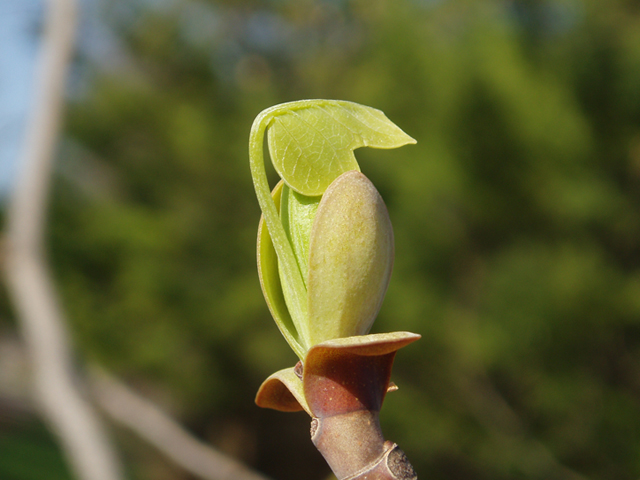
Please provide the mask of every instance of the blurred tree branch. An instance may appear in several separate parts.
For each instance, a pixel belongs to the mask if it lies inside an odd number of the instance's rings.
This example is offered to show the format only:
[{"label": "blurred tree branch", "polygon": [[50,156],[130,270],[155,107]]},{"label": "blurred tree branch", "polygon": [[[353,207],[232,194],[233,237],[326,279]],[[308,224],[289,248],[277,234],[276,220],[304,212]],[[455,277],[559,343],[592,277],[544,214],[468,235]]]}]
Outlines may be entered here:
[{"label": "blurred tree branch", "polygon": [[[48,264],[44,243],[50,180],[62,115],[65,80],[73,50],[77,10],[76,0],[49,0],[41,54],[37,72],[33,109],[27,129],[20,173],[12,196],[7,218],[5,276],[31,365],[35,401],[61,442],[75,475],[82,480],[118,480],[122,478],[119,461],[90,402],[84,398],[79,389],[80,378],[76,378],[71,343]],[[217,452],[194,438],[150,402],[139,397],[113,378],[102,373],[94,375],[93,385],[98,401],[109,414],[153,444],[185,469],[206,480],[260,480],[265,478]]]},{"label": "blurred tree branch", "polygon": [[250,470],[240,463],[222,454],[195,438],[154,404],[138,395],[116,379],[99,369],[93,369],[90,378],[91,388],[97,402],[113,419],[135,432],[158,449],[177,464],[194,475],[205,480],[268,480],[267,477]]},{"label": "blurred tree branch", "polygon": [[74,472],[81,480],[117,480],[122,478],[119,464],[95,412],[79,391],[73,375],[74,369],[69,338],[48,268],[44,245],[44,236],[51,171],[60,127],[65,81],[73,49],[78,4],[73,0],[49,0],[30,120],[27,126],[21,169],[8,212],[6,274],[8,287],[29,353],[33,377],[35,398],[43,414],[59,437]]}]

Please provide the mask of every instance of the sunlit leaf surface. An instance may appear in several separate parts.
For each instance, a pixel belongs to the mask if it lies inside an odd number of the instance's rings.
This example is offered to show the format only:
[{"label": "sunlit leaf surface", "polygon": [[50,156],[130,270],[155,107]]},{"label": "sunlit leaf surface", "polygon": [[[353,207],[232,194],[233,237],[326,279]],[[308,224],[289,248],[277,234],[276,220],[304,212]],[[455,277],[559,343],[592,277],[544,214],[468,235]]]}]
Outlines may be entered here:
[{"label": "sunlit leaf surface", "polygon": [[268,129],[269,150],[274,166],[287,185],[299,193],[310,196],[321,195],[333,180],[346,171],[360,169],[352,150],[365,146],[377,148],[396,148],[415,141],[394,124],[379,110],[350,102],[329,100],[314,100],[306,102],[296,102],[287,108],[283,107],[274,117]]}]

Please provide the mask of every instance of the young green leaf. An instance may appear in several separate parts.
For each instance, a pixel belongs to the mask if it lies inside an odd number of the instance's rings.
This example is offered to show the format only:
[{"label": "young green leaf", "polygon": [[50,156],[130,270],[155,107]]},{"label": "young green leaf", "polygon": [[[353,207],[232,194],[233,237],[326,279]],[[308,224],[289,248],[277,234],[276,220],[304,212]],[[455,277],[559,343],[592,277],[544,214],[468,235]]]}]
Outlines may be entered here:
[{"label": "young green leaf", "polygon": [[394,124],[379,110],[350,102],[330,100],[310,100],[280,105],[278,109],[272,112],[273,117],[268,128],[268,142],[270,155],[275,169],[288,186],[300,194],[311,196],[321,195],[338,176],[347,171],[360,169],[352,150],[364,146],[387,149],[399,147],[416,141]]},{"label": "young green leaf", "polygon": [[[272,240],[265,223],[265,218],[261,217],[258,230],[257,253],[257,261],[260,284],[268,307],[279,329],[291,347],[301,360],[307,351],[301,343],[304,343],[300,337],[285,300],[279,273],[279,264]],[[279,205],[283,186],[282,180],[274,189],[272,193],[275,203]]]},{"label": "young green leaf", "polygon": [[309,239],[312,227],[315,216],[321,197],[310,197],[298,194],[285,185],[282,190],[280,214],[283,226],[292,245],[293,249],[305,286],[308,273]]},{"label": "young green leaf", "polygon": [[[308,348],[307,307],[307,296],[305,284],[298,266],[292,246],[282,225],[278,209],[280,201],[275,202],[270,190],[265,168],[263,149],[265,131],[272,115],[281,106],[275,106],[260,113],[255,119],[250,132],[249,149],[250,168],[257,198],[263,214],[261,220],[264,232],[272,249],[267,251],[272,253],[277,267],[272,273],[278,270],[288,279],[288,283],[290,296],[284,306],[297,334],[297,348],[290,340],[276,317],[276,322],[294,350],[301,358]],[[281,295],[283,290],[279,285]]]}]

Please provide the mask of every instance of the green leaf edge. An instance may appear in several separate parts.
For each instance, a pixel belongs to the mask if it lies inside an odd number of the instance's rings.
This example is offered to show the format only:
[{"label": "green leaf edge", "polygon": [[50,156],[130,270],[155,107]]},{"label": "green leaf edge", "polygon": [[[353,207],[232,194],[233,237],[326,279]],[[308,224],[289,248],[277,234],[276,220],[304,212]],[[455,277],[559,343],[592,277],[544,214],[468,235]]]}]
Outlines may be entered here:
[{"label": "green leaf edge", "polygon": [[[264,215],[260,220],[258,229],[257,252],[258,275],[263,293],[268,307],[280,331],[297,356],[302,360],[306,353],[299,340],[299,336],[284,298],[278,267],[278,260],[269,231],[265,224]],[[273,190],[272,195],[276,205],[279,205],[284,182],[280,181]]]},{"label": "green leaf edge", "polygon": [[[306,322],[307,312],[306,289],[293,250],[282,225],[277,207],[271,195],[264,165],[263,144],[265,130],[270,116],[279,106],[275,106],[260,113],[255,119],[250,133],[249,148],[250,166],[255,190],[272,243],[278,259],[279,265],[285,276],[289,279],[292,294],[288,308],[293,323],[299,336],[300,343],[304,353],[309,347],[309,334]],[[300,358],[302,353],[294,348]]]}]

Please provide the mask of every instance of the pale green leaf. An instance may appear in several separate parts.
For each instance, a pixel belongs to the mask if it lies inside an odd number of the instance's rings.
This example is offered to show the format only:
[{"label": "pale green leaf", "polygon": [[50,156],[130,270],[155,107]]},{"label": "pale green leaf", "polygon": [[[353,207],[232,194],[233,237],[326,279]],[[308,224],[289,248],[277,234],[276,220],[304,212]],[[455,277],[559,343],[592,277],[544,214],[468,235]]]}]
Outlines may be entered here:
[{"label": "pale green leaf", "polygon": [[[285,300],[279,273],[279,263],[274,247],[263,217],[261,217],[258,230],[257,253],[258,274],[264,296],[269,309],[279,329],[291,347],[301,360],[307,351],[301,346],[300,336],[296,329]],[[274,189],[272,194],[277,206],[280,202],[280,199],[283,185],[281,181]]]},{"label": "pale green leaf", "polygon": [[[297,339],[288,337],[280,322],[278,325],[297,355],[302,358],[308,347],[307,302],[306,288],[299,269],[292,246],[282,225],[278,209],[279,201],[276,203],[272,197],[267,178],[264,162],[263,148],[265,131],[271,117],[281,106],[276,106],[261,112],[256,118],[251,128],[249,144],[250,167],[257,198],[263,213],[264,229],[272,250],[267,249],[269,255],[273,254],[273,262],[278,267],[269,273],[276,272],[279,268],[287,280],[288,297],[286,303],[286,308],[297,333]],[[283,293],[281,285],[278,290]],[[292,340],[297,340],[295,346]]]},{"label": "pale green leaf", "polygon": [[292,245],[294,253],[306,287],[306,281],[308,273],[309,239],[314,219],[321,197],[310,197],[298,194],[285,185],[282,191],[280,211],[281,220],[286,233]]},{"label": "pale green leaf", "polygon": [[268,126],[268,138],[269,150],[275,169],[289,187],[301,194],[309,196],[321,195],[338,176],[347,171],[360,169],[352,150],[365,146],[377,148],[396,148],[416,141],[394,124],[379,110],[350,102],[330,100],[309,100],[282,105],[270,112],[271,120]]}]

